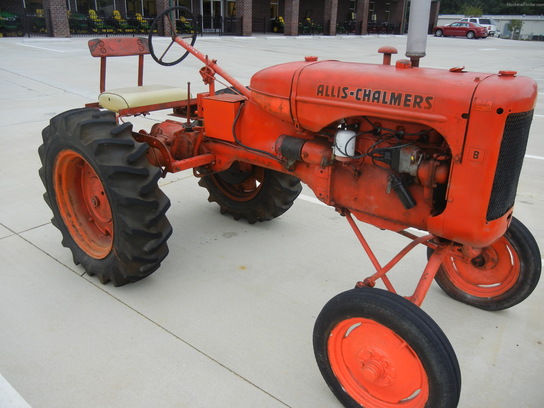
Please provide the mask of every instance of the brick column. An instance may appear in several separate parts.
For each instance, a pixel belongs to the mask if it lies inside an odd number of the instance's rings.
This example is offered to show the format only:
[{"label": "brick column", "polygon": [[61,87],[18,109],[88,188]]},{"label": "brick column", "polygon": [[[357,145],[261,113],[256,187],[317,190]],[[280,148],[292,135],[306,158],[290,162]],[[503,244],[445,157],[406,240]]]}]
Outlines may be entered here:
[{"label": "brick column", "polygon": [[43,4],[47,30],[50,37],[70,37],[69,25],[67,12],[66,1],[64,0],[43,0]]},{"label": "brick column", "polygon": [[171,6],[169,0],[156,0],[156,4],[157,16]]},{"label": "brick column", "polygon": [[369,6],[370,0],[358,0],[356,10],[355,9],[356,17],[356,34],[368,34],[368,24]]},{"label": "brick column", "polygon": [[406,5],[407,0],[398,0],[396,7],[392,8],[390,17],[390,21],[398,27],[398,33],[403,34],[405,24],[404,17],[404,13]]},{"label": "brick column", "polygon": [[298,35],[299,10],[300,6],[300,0],[294,0],[290,1],[286,0],[285,3],[285,15],[284,30],[284,34],[294,36]]},{"label": "brick column", "polygon": [[324,23],[324,31],[325,35],[329,35],[334,36],[336,35],[336,28],[338,9],[338,0],[330,0],[325,2]]},{"label": "brick column", "polygon": [[428,33],[431,34],[434,32],[434,28],[436,27],[439,15],[440,1],[432,1],[431,4],[429,27]]},{"label": "brick column", "polygon": [[[161,25],[160,21],[157,25],[159,35],[169,36],[173,35],[172,34],[170,27],[166,19],[167,17],[165,16]],[[156,6],[157,16],[169,8],[170,4],[169,0],[156,0]]]},{"label": "brick column", "polygon": [[236,0],[236,17],[241,20],[241,36],[252,36],[253,4],[253,0]]}]

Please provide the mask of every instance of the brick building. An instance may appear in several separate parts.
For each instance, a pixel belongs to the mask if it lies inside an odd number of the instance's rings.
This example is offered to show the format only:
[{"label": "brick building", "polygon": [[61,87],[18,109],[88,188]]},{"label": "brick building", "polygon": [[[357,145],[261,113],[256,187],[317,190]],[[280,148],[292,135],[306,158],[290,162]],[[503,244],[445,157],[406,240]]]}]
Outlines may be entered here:
[{"label": "brick building", "polygon": [[[271,32],[282,33],[286,35],[315,34],[335,35],[341,33],[365,34],[370,33],[402,33],[406,31],[410,0],[3,0],[0,6],[2,11],[31,15],[44,16],[47,36],[68,37],[71,33],[68,16],[76,14],[86,16],[93,9],[99,17],[110,18],[115,10],[127,18],[138,14],[146,18],[152,18],[173,4],[188,7],[198,19],[198,24],[204,33],[211,32],[249,36],[254,32],[266,33]],[[436,23],[440,1],[433,1],[431,9],[431,26]]]}]

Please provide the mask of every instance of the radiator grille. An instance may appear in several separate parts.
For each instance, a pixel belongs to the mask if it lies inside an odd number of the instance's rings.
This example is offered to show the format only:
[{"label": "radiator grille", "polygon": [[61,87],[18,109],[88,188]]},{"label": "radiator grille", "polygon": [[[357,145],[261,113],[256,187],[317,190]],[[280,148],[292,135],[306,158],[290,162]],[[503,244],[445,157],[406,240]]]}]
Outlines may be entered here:
[{"label": "radiator grille", "polygon": [[507,118],[500,149],[498,161],[486,218],[489,221],[497,219],[503,216],[514,204],[517,188],[527,144],[531,122],[533,115],[533,110],[525,112],[510,114]]}]

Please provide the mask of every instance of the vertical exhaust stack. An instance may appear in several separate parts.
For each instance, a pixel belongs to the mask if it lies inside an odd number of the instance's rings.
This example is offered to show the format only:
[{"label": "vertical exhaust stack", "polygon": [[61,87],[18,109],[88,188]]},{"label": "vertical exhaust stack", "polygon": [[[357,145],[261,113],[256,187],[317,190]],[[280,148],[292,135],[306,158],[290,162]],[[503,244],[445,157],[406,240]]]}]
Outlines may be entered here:
[{"label": "vertical exhaust stack", "polygon": [[431,0],[411,0],[410,8],[409,21],[406,56],[410,58],[413,67],[419,67],[419,59],[426,55],[426,47],[430,13]]}]

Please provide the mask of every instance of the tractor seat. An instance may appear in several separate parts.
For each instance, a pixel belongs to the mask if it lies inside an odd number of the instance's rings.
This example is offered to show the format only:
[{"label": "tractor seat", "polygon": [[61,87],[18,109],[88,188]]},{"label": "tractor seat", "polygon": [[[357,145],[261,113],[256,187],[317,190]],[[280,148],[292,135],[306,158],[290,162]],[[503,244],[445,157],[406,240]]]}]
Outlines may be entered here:
[{"label": "tractor seat", "polygon": [[126,109],[133,109],[145,107],[154,106],[154,110],[164,109],[161,107],[166,104],[165,108],[170,108],[172,103],[181,102],[185,105],[187,98],[187,91],[181,88],[177,88],[165,85],[147,85],[143,86],[113,89],[104,91],[99,95],[98,100],[100,106],[110,111],[119,112]]},{"label": "tractor seat", "polygon": [[[189,96],[186,89],[164,85],[143,85],[143,75],[144,55],[149,54],[148,38],[128,37],[110,37],[108,38],[98,38],[89,40],[88,44],[91,55],[101,59],[100,70],[100,94],[98,98],[98,105],[103,108],[117,113],[122,116],[146,113],[157,110],[187,106]],[[138,71],[137,86],[133,87],[106,89],[106,57],[119,57],[121,56],[138,56]]]}]

